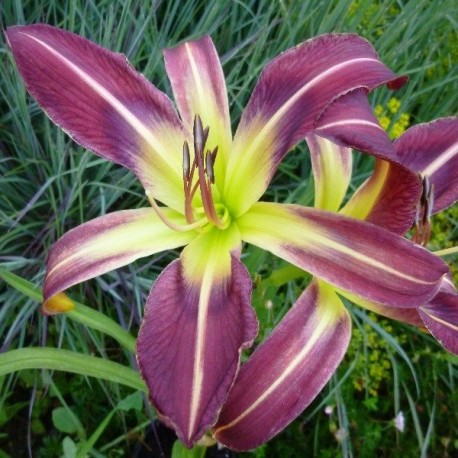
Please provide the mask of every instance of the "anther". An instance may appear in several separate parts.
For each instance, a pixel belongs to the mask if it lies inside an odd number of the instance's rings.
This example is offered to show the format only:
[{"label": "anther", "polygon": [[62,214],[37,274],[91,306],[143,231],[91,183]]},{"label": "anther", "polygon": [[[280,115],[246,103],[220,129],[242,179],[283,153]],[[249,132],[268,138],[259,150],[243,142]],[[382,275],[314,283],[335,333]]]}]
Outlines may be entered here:
[{"label": "anther", "polygon": [[207,126],[203,131],[203,147],[204,147],[208,139],[209,133],[209,126]]},{"label": "anther", "polygon": [[428,243],[431,235],[431,225],[430,218],[433,212],[434,200],[434,184],[431,184],[427,176],[424,177],[420,176],[422,180],[423,189],[421,197],[417,207],[417,213],[415,223],[415,233],[413,239],[414,242],[424,246]]},{"label": "anther", "polygon": [[217,145],[211,153],[212,157],[212,161],[214,165],[216,158],[218,151],[218,147]]},{"label": "anther", "polygon": [[214,167],[213,169],[214,162],[212,152],[208,151],[205,158],[205,161],[206,173],[212,184],[214,184],[215,180],[214,173]]},{"label": "anther", "polygon": [[189,146],[187,142],[188,141],[184,141],[183,148],[183,176],[186,181],[189,179],[190,171],[190,155]]},{"label": "anther", "polygon": [[[201,119],[198,115],[196,115],[194,121],[193,131],[194,141],[195,154],[197,155],[203,153],[204,148],[206,140],[205,135],[205,131],[204,131]],[[207,134],[208,136],[208,131]]]}]

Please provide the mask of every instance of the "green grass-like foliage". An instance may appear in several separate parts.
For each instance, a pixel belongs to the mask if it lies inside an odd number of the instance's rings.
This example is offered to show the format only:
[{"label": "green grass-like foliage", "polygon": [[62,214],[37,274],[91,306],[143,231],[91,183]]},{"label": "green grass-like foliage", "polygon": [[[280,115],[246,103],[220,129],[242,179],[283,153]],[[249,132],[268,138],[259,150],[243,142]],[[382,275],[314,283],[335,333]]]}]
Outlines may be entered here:
[{"label": "green grass-like foliage", "polygon": [[[161,89],[170,94],[161,55],[162,48],[210,33],[222,58],[228,89],[234,129],[263,66],[278,53],[317,34],[332,32],[356,32],[370,40],[390,69],[410,75],[410,83],[396,95],[400,104],[390,116],[391,126],[399,125],[402,114],[408,114],[410,125],[453,114],[457,107],[458,79],[458,19],[455,0],[431,1],[362,1],[224,0],[220,1],[176,0],[8,0],[0,2],[0,26],[44,22],[74,31],[106,47],[126,54],[134,66]],[[297,421],[270,443],[245,456],[268,457],[327,456],[451,456],[458,451],[457,362],[426,335],[401,325],[373,319],[360,310],[354,310],[354,340],[346,359],[325,390]],[[45,259],[51,245],[66,231],[101,214],[127,208],[137,208],[148,204],[139,185],[128,171],[101,159],[73,143],[60,129],[53,125],[26,92],[3,40],[0,36],[0,266],[40,286],[44,273]],[[0,377],[0,457],[32,456],[73,456],[78,444],[92,449],[91,456],[131,456],[132,445],[141,442],[150,413],[147,408],[123,409],[117,407],[130,392],[120,385],[58,372],[27,371]],[[52,347],[102,358],[134,368],[133,354],[109,336],[65,317],[46,318],[38,313],[39,300],[22,294],[0,279],[0,351],[34,347]],[[141,261],[71,289],[71,297],[114,319],[126,331],[135,337],[141,318],[143,305],[153,280],[174,254],[166,253]],[[260,337],[267,335],[297,297],[305,280],[278,260],[249,247],[246,261],[259,286],[253,294],[261,324]],[[305,146],[300,144],[281,166],[265,199],[313,204],[310,164]],[[434,249],[457,243],[456,211],[435,221]],[[353,188],[369,175],[373,161],[356,153]],[[373,106],[389,107],[390,92],[380,88],[372,97]],[[391,421],[401,409],[406,417],[406,432],[398,433]],[[62,417],[77,419],[75,430],[62,425]],[[271,273],[279,269],[286,277],[265,281]],[[330,416],[322,412],[325,405],[335,406]]]}]

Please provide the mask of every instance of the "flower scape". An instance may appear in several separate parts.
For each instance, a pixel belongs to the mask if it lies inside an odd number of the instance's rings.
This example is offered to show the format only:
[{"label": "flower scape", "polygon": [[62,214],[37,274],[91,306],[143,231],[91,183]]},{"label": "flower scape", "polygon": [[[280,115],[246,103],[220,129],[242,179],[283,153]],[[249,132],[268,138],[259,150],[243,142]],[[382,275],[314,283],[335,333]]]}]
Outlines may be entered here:
[{"label": "flower scape", "polygon": [[[427,328],[451,352],[458,353],[458,297],[445,262],[422,246],[429,240],[429,216],[452,205],[458,198],[458,118],[446,118],[410,128],[394,144],[376,120],[366,96],[381,84],[397,90],[408,81],[385,67],[368,41],[354,34],[323,34],[284,52],[265,66],[233,136],[224,76],[213,42],[208,36],[164,51],[165,65],[179,112],[168,98],[131,67],[124,56],[105,49],[73,33],[43,24],[9,27],[5,35],[27,89],[51,119],[81,145],[100,156],[130,169],[142,183],[151,207],[106,214],[71,230],[54,244],[47,261],[43,309],[48,315],[71,310],[72,304],[63,291],[76,284],[160,251],[184,247],[179,258],[164,269],[149,293],[136,347],[138,366],[158,415],[189,448],[210,430],[216,440],[234,450],[249,450],[269,440],[303,411],[326,384],[346,353],[351,333],[351,318],[340,297],[389,317]],[[241,260],[242,241],[265,249],[313,275],[312,281],[280,323],[240,368],[241,351],[251,346],[259,328],[251,300],[252,281]],[[309,145],[315,182],[315,207],[259,201],[283,158],[303,138]],[[352,148],[376,156],[375,172],[344,205],[352,170]],[[413,224],[417,231],[413,242],[404,237]]]}]

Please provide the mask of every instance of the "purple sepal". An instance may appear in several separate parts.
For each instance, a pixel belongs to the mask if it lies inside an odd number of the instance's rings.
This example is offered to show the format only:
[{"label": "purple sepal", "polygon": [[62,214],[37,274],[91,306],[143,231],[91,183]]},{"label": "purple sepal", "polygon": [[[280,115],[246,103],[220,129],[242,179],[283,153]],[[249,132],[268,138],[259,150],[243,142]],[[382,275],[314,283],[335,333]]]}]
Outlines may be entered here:
[{"label": "purple sepal", "polygon": [[348,313],[332,289],[325,284],[326,291],[314,281],[301,296],[292,308],[264,342],[256,350],[247,363],[242,366],[214,429],[214,438],[234,450],[246,450],[254,448],[267,441],[284,428],[305,409],[321,390],[339,365],[347,349],[351,333],[351,321]]}]

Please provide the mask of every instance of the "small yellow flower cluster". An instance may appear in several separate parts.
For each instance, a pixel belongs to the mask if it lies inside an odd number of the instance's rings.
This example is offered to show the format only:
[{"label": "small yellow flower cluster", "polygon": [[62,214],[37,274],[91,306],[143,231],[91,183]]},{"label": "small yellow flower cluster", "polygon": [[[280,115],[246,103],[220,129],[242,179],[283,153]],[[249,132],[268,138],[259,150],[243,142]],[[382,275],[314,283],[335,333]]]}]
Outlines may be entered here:
[{"label": "small yellow flower cluster", "polygon": [[398,113],[401,106],[400,100],[392,96],[386,106],[378,105],[375,108],[374,112],[382,128],[387,131],[391,139],[397,138],[404,133],[410,122],[410,115],[406,113]]},{"label": "small yellow flower cluster", "polygon": [[[359,328],[355,327],[352,333],[352,338],[348,354],[349,358],[355,358],[359,354],[354,372],[353,383],[355,390],[360,392],[366,389],[371,397],[377,397],[384,382],[392,379],[391,363],[386,349],[387,343],[367,322],[363,327],[363,333]],[[371,319],[381,325],[387,332],[391,334],[393,330],[391,324],[372,313],[370,315]],[[406,335],[401,334],[397,340],[403,342],[407,339]]]}]

